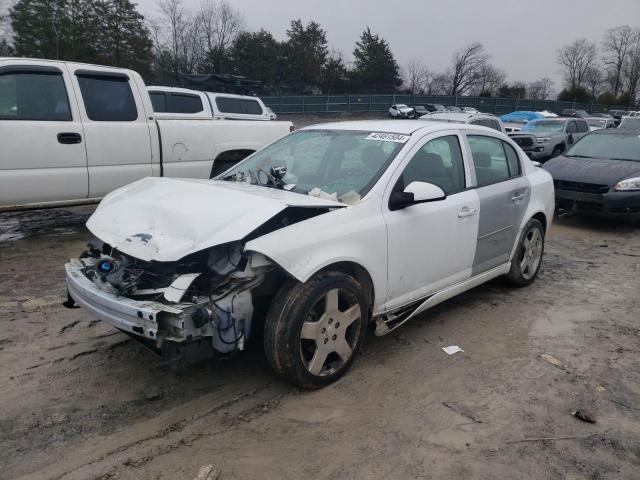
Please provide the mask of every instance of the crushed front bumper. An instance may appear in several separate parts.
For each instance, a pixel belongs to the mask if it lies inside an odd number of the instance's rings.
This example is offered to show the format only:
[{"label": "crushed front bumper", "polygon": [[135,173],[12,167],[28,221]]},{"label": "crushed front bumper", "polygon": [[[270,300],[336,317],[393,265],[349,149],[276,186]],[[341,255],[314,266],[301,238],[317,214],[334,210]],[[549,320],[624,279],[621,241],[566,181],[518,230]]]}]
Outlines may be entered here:
[{"label": "crushed front bumper", "polygon": [[[163,340],[169,340],[175,342],[184,342],[189,326],[187,322],[189,315],[186,308],[179,308],[152,301],[138,301],[123,297],[101,290],[82,273],[83,266],[79,260],[74,259],[65,265],[68,292],[71,298],[95,317],[123,331],[155,342],[159,348]],[[170,332],[170,337],[162,332]]]}]

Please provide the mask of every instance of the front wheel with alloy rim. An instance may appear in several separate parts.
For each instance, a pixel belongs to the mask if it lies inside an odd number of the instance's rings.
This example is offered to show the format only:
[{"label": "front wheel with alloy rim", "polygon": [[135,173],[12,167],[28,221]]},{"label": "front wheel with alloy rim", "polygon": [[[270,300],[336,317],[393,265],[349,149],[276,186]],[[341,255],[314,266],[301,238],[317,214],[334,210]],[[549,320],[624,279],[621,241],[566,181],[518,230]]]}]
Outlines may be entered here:
[{"label": "front wheel with alloy rim", "polygon": [[542,224],[539,220],[532,218],[526,225],[519,240],[511,265],[510,272],[506,275],[509,282],[517,286],[526,286],[533,282],[537,275],[541,266],[544,249],[544,243],[545,233]]},{"label": "front wheel with alloy rim", "polygon": [[362,287],[353,277],[339,272],[328,271],[317,274],[305,283],[290,281],[277,294],[269,309],[265,323],[264,348],[268,361],[277,373],[302,388],[317,388],[330,384],[342,376],[350,366],[362,344],[367,330],[368,308]]}]

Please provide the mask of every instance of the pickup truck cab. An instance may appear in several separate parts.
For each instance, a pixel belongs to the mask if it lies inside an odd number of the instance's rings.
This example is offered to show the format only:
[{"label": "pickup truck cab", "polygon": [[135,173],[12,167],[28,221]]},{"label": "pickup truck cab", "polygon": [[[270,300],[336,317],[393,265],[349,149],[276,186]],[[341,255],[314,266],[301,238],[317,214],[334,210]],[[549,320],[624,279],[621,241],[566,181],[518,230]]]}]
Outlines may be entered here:
[{"label": "pickup truck cab", "polygon": [[96,202],[112,190],[145,177],[182,177],[208,179],[227,169],[253,152],[289,133],[292,128],[291,122],[215,121],[212,117],[188,118],[156,115],[142,77],[132,70],[67,62],[18,58],[0,58],[0,210],[57,206]]},{"label": "pickup truck cab", "polygon": [[509,135],[525,152],[531,159],[542,162],[546,161],[559,155],[585,135],[589,133],[589,125],[585,119],[581,118],[567,118],[557,117],[532,120],[522,127],[521,131]]},{"label": "pickup truck cab", "polygon": [[263,102],[258,97],[218,93],[205,92],[180,88],[151,86],[147,88],[156,114],[174,114],[196,116],[200,118],[206,118],[238,120],[271,120],[271,114]]}]

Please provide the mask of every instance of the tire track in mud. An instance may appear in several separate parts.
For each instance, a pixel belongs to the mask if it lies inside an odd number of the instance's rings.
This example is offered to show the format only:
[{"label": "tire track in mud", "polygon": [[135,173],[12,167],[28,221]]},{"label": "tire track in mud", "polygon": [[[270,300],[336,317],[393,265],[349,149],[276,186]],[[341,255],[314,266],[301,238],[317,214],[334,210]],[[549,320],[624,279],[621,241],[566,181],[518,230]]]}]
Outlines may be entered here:
[{"label": "tire track in mud", "polygon": [[35,472],[20,478],[26,479],[45,477],[50,480],[57,480],[81,478],[114,478],[121,469],[134,469],[141,468],[152,460],[185,446],[189,446],[200,439],[219,436],[241,423],[248,423],[278,408],[282,400],[297,392],[288,385],[275,385],[270,381],[245,392],[241,393],[206,410],[174,422],[152,433],[104,452],[91,461],[52,473],[56,466],[49,467],[45,472]]}]

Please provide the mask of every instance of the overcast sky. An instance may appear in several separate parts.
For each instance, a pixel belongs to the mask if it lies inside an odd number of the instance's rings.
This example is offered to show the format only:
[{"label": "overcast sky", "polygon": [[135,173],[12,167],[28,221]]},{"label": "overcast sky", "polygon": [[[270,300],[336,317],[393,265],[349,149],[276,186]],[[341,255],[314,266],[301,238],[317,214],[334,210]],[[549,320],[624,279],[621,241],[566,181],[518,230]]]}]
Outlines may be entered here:
[{"label": "overcast sky", "polygon": [[[283,39],[291,18],[301,18],[305,23],[312,20],[319,22],[326,31],[330,47],[343,53],[346,61],[352,60],[352,51],[360,33],[367,26],[390,42],[392,50],[400,66],[404,67],[411,59],[418,59],[434,70],[443,71],[449,64],[453,52],[471,42],[480,40],[492,56],[492,62],[507,72],[509,80],[527,82],[547,76],[555,81],[554,89],[559,90],[561,80],[555,60],[557,49],[581,36],[600,43],[604,32],[609,28],[624,24],[640,26],[640,0],[408,0],[387,2],[366,0],[230,0],[244,14],[248,29],[255,30],[262,28],[271,32],[277,39]],[[154,0],[138,0],[140,10],[148,17],[158,16]],[[182,0],[188,8],[196,9],[201,0]]]}]

